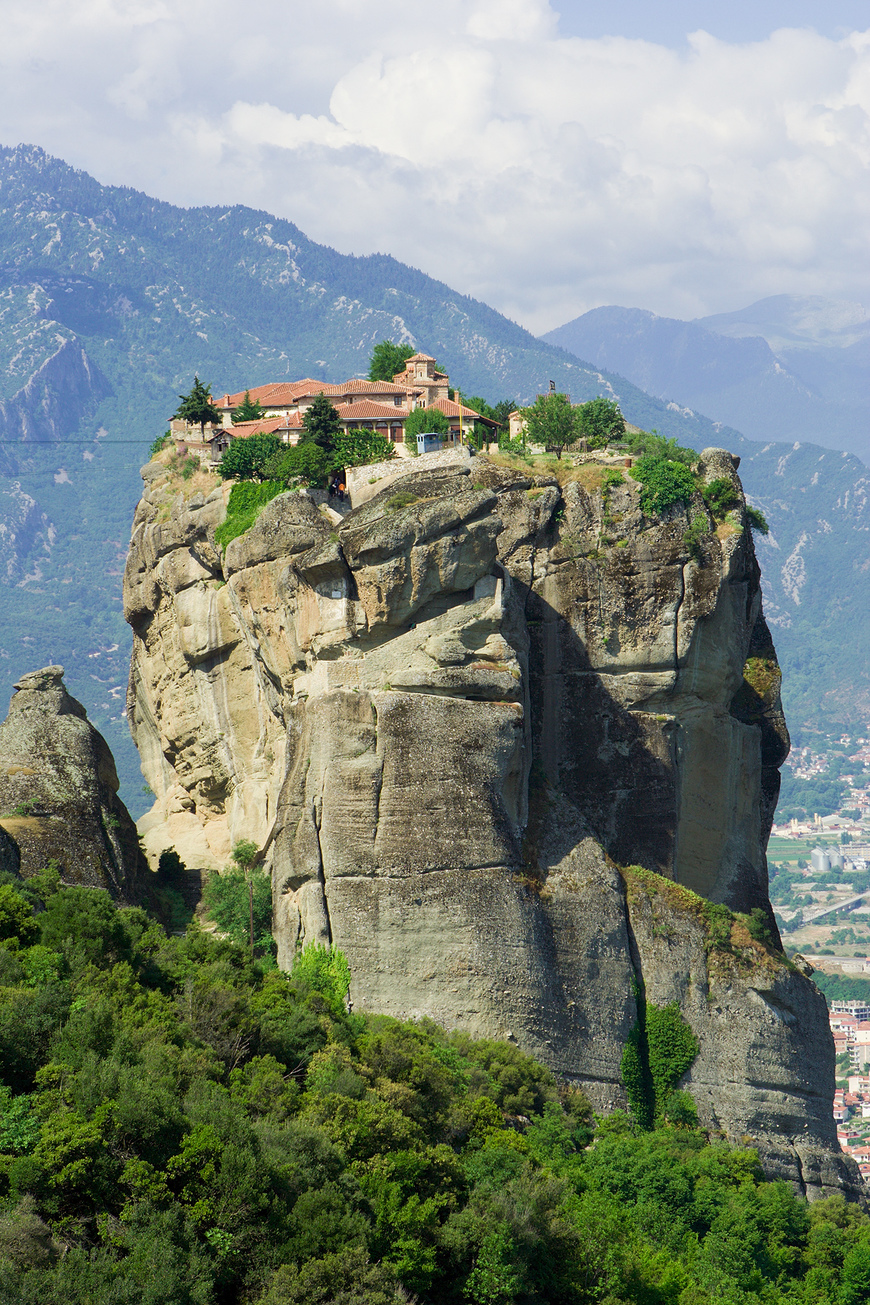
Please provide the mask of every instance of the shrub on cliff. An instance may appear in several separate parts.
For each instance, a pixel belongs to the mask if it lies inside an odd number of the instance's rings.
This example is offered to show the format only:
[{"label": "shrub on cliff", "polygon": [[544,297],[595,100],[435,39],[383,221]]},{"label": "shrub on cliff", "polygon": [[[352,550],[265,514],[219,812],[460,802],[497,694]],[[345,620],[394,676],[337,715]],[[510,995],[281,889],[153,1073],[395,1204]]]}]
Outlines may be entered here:
[{"label": "shrub on cliff", "polygon": [[228,503],[226,520],[215,530],[215,541],[224,549],[234,539],[242,535],[252,526],[263,507],[286,488],[284,483],[274,480],[266,480],[261,482],[241,481],[232,487]]},{"label": "shrub on cliff", "polygon": [[631,474],[641,483],[641,509],[647,515],[662,515],[677,504],[688,505],[696,488],[695,479],[688,467],[683,463],[652,455],[646,455],[637,462]]}]

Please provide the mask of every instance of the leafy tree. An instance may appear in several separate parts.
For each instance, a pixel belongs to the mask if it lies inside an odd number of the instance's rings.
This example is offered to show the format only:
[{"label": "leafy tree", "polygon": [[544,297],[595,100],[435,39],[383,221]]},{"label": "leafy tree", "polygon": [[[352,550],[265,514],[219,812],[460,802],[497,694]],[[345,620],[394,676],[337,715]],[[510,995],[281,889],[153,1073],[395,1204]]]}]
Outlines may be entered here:
[{"label": "leafy tree", "polygon": [[387,437],[371,429],[356,429],[342,432],[336,442],[335,455],[334,459],[336,466],[349,467],[366,465],[392,459],[395,455],[394,445]]},{"label": "leafy tree", "polygon": [[265,480],[269,478],[268,469],[271,459],[284,447],[278,436],[272,433],[258,433],[247,437],[233,439],[223,454],[218,470],[223,479],[256,480]]},{"label": "leafy tree", "polygon": [[221,414],[211,400],[210,386],[201,382],[195,374],[194,383],[190,392],[185,395],[178,395],[181,401],[177,410],[173,415],[173,419],[181,419],[193,424],[199,424],[203,434],[205,424],[209,422],[217,425],[221,424]]},{"label": "leafy tree", "polygon": [[303,418],[303,433],[300,438],[300,443],[312,442],[327,453],[332,453],[342,432],[341,420],[337,410],[327,397],[321,392],[305,412]]},{"label": "leafy tree", "polygon": [[34,941],[39,931],[39,926],[34,917],[31,905],[11,884],[3,884],[0,888],[0,939],[18,939],[25,944]]},{"label": "leafy tree", "polygon": [[578,407],[578,427],[582,435],[587,438],[588,446],[593,449],[605,447],[609,441],[620,439],[625,433],[625,421],[617,401],[599,396]]},{"label": "leafy tree", "polygon": [[415,352],[414,348],[408,345],[400,345],[388,340],[383,340],[375,346],[371,357],[368,375],[368,379],[372,381],[383,381],[392,382],[394,376],[404,370],[406,362]]},{"label": "leafy tree", "polygon": [[436,408],[416,408],[406,417],[404,425],[405,432],[404,441],[415,455],[417,451],[417,436],[421,433],[433,433],[445,435],[449,433],[450,425],[446,415]]},{"label": "leafy tree", "polygon": [[566,394],[551,392],[537,397],[533,406],[522,409],[526,425],[524,441],[534,444],[543,444],[547,450],[556,451],[560,456],[565,447],[574,442],[580,434],[579,415]]},{"label": "leafy tree", "polygon": [[277,1270],[265,1294],[258,1299],[256,1305],[363,1305],[401,1305],[409,1299],[387,1266],[371,1264],[367,1251],[359,1246],[351,1246],[318,1259],[312,1259],[298,1267],[285,1264]]},{"label": "leafy tree", "polygon": [[259,420],[264,415],[264,411],[259,401],[251,399],[249,390],[246,390],[241,404],[232,412],[232,419],[235,424]]},{"label": "leafy tree", "polygon": [[325,486],[327,479],[335,464],[336,456],[312,441],[307,441],[288,448],[281,446],[269,460],[264,469],[270,480],[280,482],[285,486],[303,483],[318,487]]},{"label": "leafy tree", "polygon": [[300,980],[313,990],[324,996],[334,1009],[342,1009],[350,987],[350,969],[346,958],[339,948],[312,943],[297,952],[290,975],[294,979]]},{"label": "leafy tree", "polygon": [[667,439],[654,430],[650,432],[644,431],[626,432],[620,441],[621,445],[638,457],[650,456],[674,462],[679,462],[689,465],[697,459],[696,450],[678,445],[674,437]]},{"label": "leafy tree", "polygon": [[272,925],[272,897],[270,877],[266,869],[253,865],[258,851],[257,845],[246,839],[233,846],[232,867],[222,873],[214,873],[208,878],[203,891],[203,900],[210,916],[222,931],[237,944],[267,955],[273,954]]}]

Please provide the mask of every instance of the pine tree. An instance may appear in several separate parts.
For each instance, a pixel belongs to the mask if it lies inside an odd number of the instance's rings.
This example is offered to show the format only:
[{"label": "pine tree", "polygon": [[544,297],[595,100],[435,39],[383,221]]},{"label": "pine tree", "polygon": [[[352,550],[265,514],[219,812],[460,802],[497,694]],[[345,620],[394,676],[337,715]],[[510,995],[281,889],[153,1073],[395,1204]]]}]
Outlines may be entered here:
[{"label": "pine tree", "polygon": [[188,395],[179,395],[181,402],[177,410],[173,415],[173,419],[181,419],[193,424],[199,424],[203,435],[206,422],[210,422],[217,425],[221,424],[221,414],[211,400],[210,386],[201,382],[196,374],[193,386]]},{"label": "pine tree", "polygon": [[303,432],[300,442],[313,442],[326,452],[334,451],[336,441],[342,432],[341,420],[336,409],[326,396],[321,392],[306,411],[303,418]]},{"label": "pine tree", "polygon": [[234,423],[241,423],[258,420],[262,418],[264,414],[264,410],[258,400],[251,399],[249,390],[245,390],[243,401],[239,407],[233,411],[232,417]]}]

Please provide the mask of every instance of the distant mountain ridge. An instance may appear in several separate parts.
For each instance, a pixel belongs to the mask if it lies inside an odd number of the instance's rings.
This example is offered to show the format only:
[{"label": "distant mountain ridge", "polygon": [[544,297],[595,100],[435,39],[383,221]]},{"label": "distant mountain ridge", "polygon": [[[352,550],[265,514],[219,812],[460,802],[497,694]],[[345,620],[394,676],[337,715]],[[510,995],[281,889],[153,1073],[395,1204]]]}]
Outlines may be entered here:
[{"label": "distant mountain ridge", "polygon": [[541,337],[546,341],[623,376],[662,399],[695,408],[757,440],[807,441],[854,453],[870,466],[870,319],[860,304],[809,297],[781,295],[759,301],[743,310],[687,321],[658,316],[645,310],[609,306],[595,309]]},{"label": "distant mountain ridge", "polygon": [[[120,612],[120,582],[133,512],[142,488],[137,470],[195,372],[222,392],[286,377],[346,378],[366,371],[373,344],[386,336],[432,352],[466,393],[530,401],[552,381],[579,402],[600,393],[616,396],[629,420],[698,448],[723,444],[743,455],[746,491],[768,511],[767,492],[803,505],[799,520],[773,508],[774,534],[785,557],[830,514],[829,501],[859,502],[863,470],[854,458],[821,462],[821,480],[806,458],[786,459],[783,477],[775,469],[788,449],[754,445],[682,403],[654,398],[622,376],[543,342],[488,307],[385,255],[357,258],[317,245],[289,221],[239,206],[183,210],[127,188],[105,186],[32,145],[0,150],[0,470],[0,533],[7,550],[0,576],[4,621],[0,638],[0,699],[22,673],[52,662],[65,665],[67,681],[115,752],[127,802],[135,816],[142,807],[138,763],[122,716],[130,642]],[[765,578],[765,587],[798,633],[805,619],[821,641],[834,608],[827,553],[815,608],[807,605],[814,584],[816,543],[800,545],[807,578],[795,601]],[[856,694],[853,670],[837,666],[836,656],[825,663],[833,697]],[[833,518],[836,547],[868,551],[855,520]],[[776,636],[788,669],[788,637]]]}]

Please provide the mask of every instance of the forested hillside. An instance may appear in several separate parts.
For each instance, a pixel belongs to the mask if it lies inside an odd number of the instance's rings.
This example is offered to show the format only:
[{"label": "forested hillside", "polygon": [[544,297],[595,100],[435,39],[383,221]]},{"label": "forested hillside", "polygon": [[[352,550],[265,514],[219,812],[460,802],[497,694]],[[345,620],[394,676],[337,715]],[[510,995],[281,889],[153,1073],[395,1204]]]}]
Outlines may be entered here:
[{"label": "forested hillside", "polygon": [[[117,910],[101,890],[62,888],[50,868],[25,884],[6,875],[0,889],[0,1301],[5,1305],[230,1305],[465,1303],[472,1305],[863,1305],[870,1293],[870,1218],[837,1196],[808,1207],[786,1184],[765,1182],[754,1150],[731,1148],[693,1128],[691,1101],[679,1092],[663,1098],[652,1129],[619,1114],[595,1121],[584,1099],[511,1045],[346,1010],[347,974],[339,952],[303,950],[289,975],[194,926],[172,938],[140,908]],[[663,1042],[650,1050],[652,1068],[668,1065],[680,1025],[677,1016],[661,1023]]]}]

